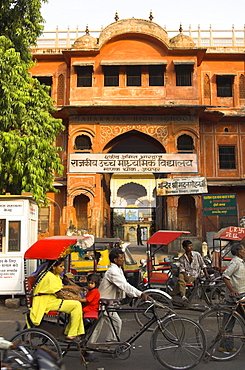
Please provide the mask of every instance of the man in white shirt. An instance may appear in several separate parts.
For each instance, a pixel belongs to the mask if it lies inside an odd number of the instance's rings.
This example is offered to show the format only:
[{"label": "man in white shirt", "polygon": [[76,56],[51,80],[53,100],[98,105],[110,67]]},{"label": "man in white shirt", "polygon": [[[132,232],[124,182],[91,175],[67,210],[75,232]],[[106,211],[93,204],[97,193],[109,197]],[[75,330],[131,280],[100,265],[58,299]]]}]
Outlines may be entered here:
[{"label": "man in white shirt", "polygon": [[[226,300],[229,305],[233,302],[232,298],[242,293],[245,293],[245,264],[244,260],[245,254],[245,247],[241,243],[237,242],[231,246],[231,253],[235,256],[231,261],[226,269],[223,274],[223,279],[226,285]],[[234,338],[227,336],[227,338],[223,339],[220,344],[219,351],[224,352],[233,352],[237,350],[234,347]],[[228,333],[232,333],[235,322],[234,318],[229,319],[229,314],[224,314],[223,322],[226,323],[228,319],[228,324],[226,324],[225,330]],[[245,318],[244,312],[242,308],[238,305],[237,310],[241,316]]]},{"label": "man in white shirt", "polygon": [[[150,299],[147,295],[133,286],[127,282],[123,272],[122,267],[124,263],[124,253],[120,248],[115,248],[110,252],[109,257],[111,264],[109,268],[106,272],[99,287],[101,299],[120,299],[125,298],[126,294],[130,297],[139,297],[143,300]],[[104,316],[103,320],[100,320],[93,333],[90,340],[91,343],[96,343],[102,328],[104,321],[108,321],[109,325],[106,340],[108,342],[117,340],[116,336],[110,324],[108,317]],[[118,312],[111,312],[110,315],[116,330],[118,337],[120,338],[121,329],[122,325],[122,321],[117,313]]]}]

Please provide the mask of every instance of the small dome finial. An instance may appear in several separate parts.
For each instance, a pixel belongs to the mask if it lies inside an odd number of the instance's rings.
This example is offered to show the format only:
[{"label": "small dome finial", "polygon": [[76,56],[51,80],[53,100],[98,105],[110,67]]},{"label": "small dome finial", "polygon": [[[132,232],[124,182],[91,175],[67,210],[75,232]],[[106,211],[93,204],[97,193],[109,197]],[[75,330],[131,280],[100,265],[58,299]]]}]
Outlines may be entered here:
[{"label": "small dome finial", "polygon": [[118,12],[115,13],[115,18],[114,18],[116,22],[119,20]]},{"label": "small dome finial", "polygon": [[89,29],[87,24],[86,26],[86,30],[85,31],[86,35],[89,35]]},{"label": "small dome finial", "polygon": [[183,31],[182,24],[180,22],[180,26],[179,31],[181,34]]},{"label": "small dome finial", "polygon": [[152,21],[154,17],[153,16],[152,11],[150,11],[150,16],[149,17],[150,21]]}]

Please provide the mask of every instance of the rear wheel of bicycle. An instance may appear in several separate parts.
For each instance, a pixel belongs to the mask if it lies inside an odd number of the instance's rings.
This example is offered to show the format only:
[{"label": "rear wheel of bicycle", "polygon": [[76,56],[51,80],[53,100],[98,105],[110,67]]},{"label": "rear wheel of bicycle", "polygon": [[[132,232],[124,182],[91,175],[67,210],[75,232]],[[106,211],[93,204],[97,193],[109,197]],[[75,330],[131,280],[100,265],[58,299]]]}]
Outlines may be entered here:
[{"label": "rear wheel of bicycle", "polygon": [[56,357],[59,362],[62,358],[62,352],[58,342],[52,335],[45,331],[40,329],[30,328],[32,329],[26,329],[19,333],[14,336],[11,340],[11,342],[16,342],[23,345],[26,350],[26,354],[17,348],[15,349],[8,349],[4,354],[4,358],[12,356],[16,358],[26,366],[22,368],[33,369],[33,362],[30,358],[34,358],[37,348],[43,346],[49,350],[51,350]]},{"label": "rear wheel of bicycle", "polygon": [[179,370],[192,368],[198,364],[204,356],[206,348],[206,341],[204,332],[198,323],[188,318],[174,316],[166,319],[155,329],[151,339],[151,349],[154,356],[162,365],[170,369],[174,369]]},{"label": "rear wheel of bicycle", "polygon": [[[139,312],[135,312],[135,317],[138,324],[141,326],[145,325],[153,316],[152,310],[149,309],[152,303],[150,302],[144,302],[140,299],[136,299],[138,300],[135,303],[135,308],[139,308]],[[147,292],[147,293],[150,297],[151,298],[165,306],[165,308],[157,307],[155,307],[158,317],[163,317],[169,312],[169,308],[173,310],[173,305],[171,299],[170,299],[164,295],[158,292]],[[147,330],[152,330],[156,327],[157,323],[155,323]]]},{"label": "rear wheel of bicycle", "polygon": [[199,322],[205,333],[207,342],[207,355],[216,360],[227,360],[232,358],[236,356],[241,350],[243,346],[245,337],[245,323],[242,317],[238,314],[231,310],[227,308],[214,308],[209,310],[200,316]]}]

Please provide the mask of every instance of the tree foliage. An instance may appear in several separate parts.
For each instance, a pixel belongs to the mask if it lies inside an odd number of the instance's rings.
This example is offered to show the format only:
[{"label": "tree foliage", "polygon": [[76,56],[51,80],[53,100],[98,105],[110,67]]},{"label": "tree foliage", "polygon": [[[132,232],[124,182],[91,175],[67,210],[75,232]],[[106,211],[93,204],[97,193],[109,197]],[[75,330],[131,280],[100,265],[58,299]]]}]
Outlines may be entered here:
[{"label": "tree foliage", "polygon": [[54,177],[54,171],[61,173],[62,167],[57,150],[60,149],[53,145],[56,137],[64,128],[60,120],[53,118],[50,113],[53,111],[53,104],[48,92],[49,88],[40,84],[38,80],[30,77],[29,72],[31,64],[22,59],[20,53],[16,51],[13,44],[6,37],[2,36],[0,38],[0,193],[4,194],[9,191],[12,194],[21,194],[21,192],[31,192],[34,197],[37,201],[46,201],[46,193],[51,190],[55,190],[52,185]]},{"label": "tree foliage", "polygon": [[37,37],[41,35],[43,27],[42,23],[44,22],[40,11],[42,3],[46,3],[48,0],[0,0],[0,35],[5,36],[10,39],[13,43],[14,47],[16,51],[20,52],[21,58],[26,61],[31,60],[31,54],[29,50],[30,45],[36,44]]}]

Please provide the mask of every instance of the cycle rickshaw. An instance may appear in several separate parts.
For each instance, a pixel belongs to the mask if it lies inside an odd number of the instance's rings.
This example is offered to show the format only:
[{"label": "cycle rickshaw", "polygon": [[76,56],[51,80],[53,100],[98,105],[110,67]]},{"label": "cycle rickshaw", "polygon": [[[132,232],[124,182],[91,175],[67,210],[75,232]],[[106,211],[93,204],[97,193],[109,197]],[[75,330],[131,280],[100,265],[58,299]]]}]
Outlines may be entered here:
[{"label": "cycle rickshaw", "polygon": [[[149,328],[156,325],[151,338],[151,349],[154,357],[164,366],[170,369],[188,369],[198,364],[203,357],[206,349],[206,341],[204,333],[202,329],[194,320],[187,318],[178,316],[172,309],[168,307],[163,316],[158,315],[162,311],[155,308],[160,306],[165,309],[162,304],[152,300],[148,302],[144,302],[143,307],[125,307],[115,300],[101,300],[99,313],[95,313],[91,318],[93,320],[90,326],[82,337],[80,343],[67,343],[63,334],[65,319],[59,312],[50,312],[44,317],[40,327],[35,327],[24,330],[16,335],[11,341],[20,341],[25,344],[27,351],[26,357],[22,352],[20,359],[24,364],[23,368],[32,369],[28,365],[29,358],[27,353],[34,353],[40,346],[44,346],[56,354],[60,360],[69,351],[78,351],[81,357],[83,364],[87,368],[88,364],[84,357],[85,351],[92,351],[112,354],[115,358],[122,359],[126,359],[130,356],[130,351],[134,346],[134,342]],[[116,335],[117,335],[113,322],[110,318],[111,312],[137,313],[141,310],[146,319],[145,324],[126,340],[122,342],[117,336],[118,342],[110,342],[90,343],[90,338],[94,330],[103,316],[107,316]],[[82,255],[86,249],[86,237],[52,237],[40,240],[32,245],[25,253],[25,259],[37,259],[41,260],[52,259],[52,260],[67,256],[68,260],[71,252],[76,251]],[[27,300],[31,298],[32,290],[29,286],[27,293]],[[18,355],[18,351],[14,349],[10,349],[16,357]],[[25,280],[26,286],[28,282],[27,276]],[[51,319],[55,317],[55,322]]]},{"label": "cycle rickshaw", "polygon": [[[146,258],[146,272],[141,283],[141,290],[150,289],[155,292],[154,298],[158,300],[166,302],[167,299],[172,299],[169,295],[172,291],[177,280],[178,272],[178,260],[168,257],[165,258],[163,262],[159,262],[157,257],[160,255],[169,255],[171,242],[182,244],[183,238],[188,238],[190,232],[188,231],[159,230],[149,238],[147,242]],[[219,274],[214,274],[213,268],[210,269],[210,274],[212,274],[212,278],[209,282],[204,277],[199,277],[194,284],[187,284],[187,289],[188,303],[183,303],[181,299],[177,296],[168,304],[177,308],[185,308],[199,310],[203,311],[220,301],[223,297],[224,284]],[[141,321],[139,317],[137,321]]]}]

